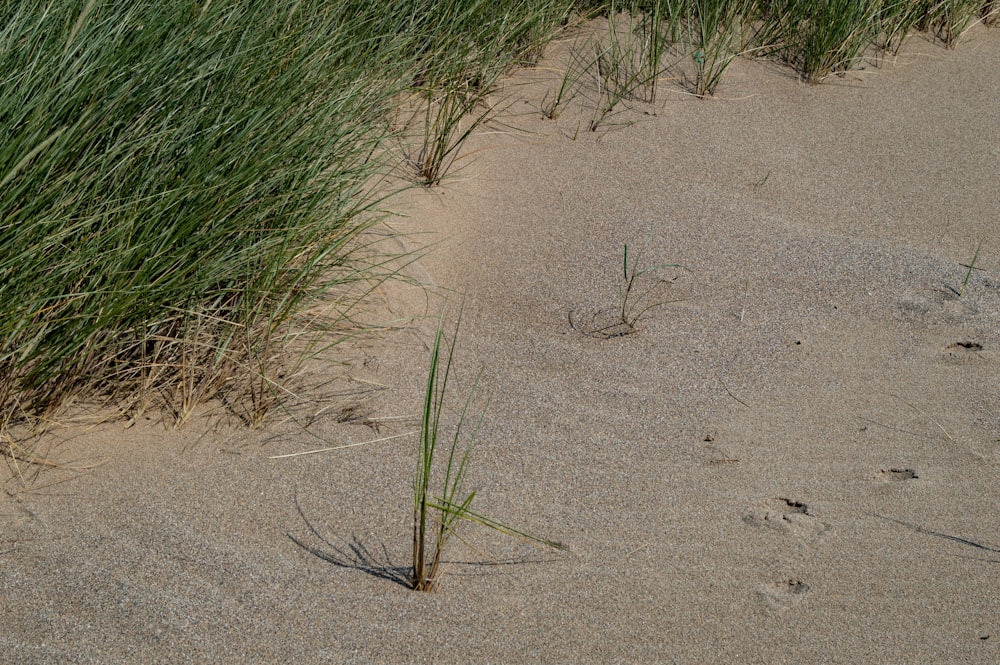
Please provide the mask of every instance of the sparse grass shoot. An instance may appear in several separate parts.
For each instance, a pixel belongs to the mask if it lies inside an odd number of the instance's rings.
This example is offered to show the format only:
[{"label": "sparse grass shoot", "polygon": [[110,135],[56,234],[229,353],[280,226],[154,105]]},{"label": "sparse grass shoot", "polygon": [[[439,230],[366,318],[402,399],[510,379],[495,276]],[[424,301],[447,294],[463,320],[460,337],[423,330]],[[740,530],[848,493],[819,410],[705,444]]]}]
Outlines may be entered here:
[{"label": "sparse grass shoot", "polygon": [[958,292],[959,297],[963,296],[970,280],[973,272],[976,268],[976,263],[978,259],[983,241],[980,241],[977,246],[972,259],[966,268],[968,268]]},{"label": "sparse grass shoot", "polygon": [[[460,521],[471,521],[508,535],[560,550],[566,549],[562,544],[530,535],[473,511],[472,505],[477,493],[465,490],[465,481],[471,454],[481,425],[484,412],[480,412],[469,432],[468,420],[476,388],[479,382],[478,376],[464,403],[451,436],[445,438],[443,420],[448,384],[451,377],[461,316],[450,339],[444,339],[445,311],[442,311],[433,345],[422,412],[418,459],[414,482],[412,587],[420,591],[436,591],[439,587],[445,571],[445,550]],[[440,474],[439,450],[442,445],[447,447],[442,481],[435,481]]]},{"label": "sparse grass shoot", "polygon": [[619,323],[630,331],[636,330],[636,325],[641,317],[652,309],[667,304],[668,301],[650,301],[651,290],[639,290],[638,281],[645,276],[667,268],[680,268],[679,264],[663,263],[644,267],[640,267],[641,253],[634,254],[630,263],[628,244],[623,245],[622,280],[619,290]]}]

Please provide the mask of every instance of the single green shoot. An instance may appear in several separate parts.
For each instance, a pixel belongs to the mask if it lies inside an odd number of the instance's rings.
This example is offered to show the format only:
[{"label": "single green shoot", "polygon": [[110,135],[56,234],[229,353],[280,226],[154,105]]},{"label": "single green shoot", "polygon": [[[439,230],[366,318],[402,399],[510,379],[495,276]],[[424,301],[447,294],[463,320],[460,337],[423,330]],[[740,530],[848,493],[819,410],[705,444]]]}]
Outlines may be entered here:
[{"label": "single green shoot", "polygon": [[982,243],[981,239],[977,245],[972,261],[968,264],[967,268],[968,268],[958,293],[958,297],[962,297],[970,280],[980,253]]}]

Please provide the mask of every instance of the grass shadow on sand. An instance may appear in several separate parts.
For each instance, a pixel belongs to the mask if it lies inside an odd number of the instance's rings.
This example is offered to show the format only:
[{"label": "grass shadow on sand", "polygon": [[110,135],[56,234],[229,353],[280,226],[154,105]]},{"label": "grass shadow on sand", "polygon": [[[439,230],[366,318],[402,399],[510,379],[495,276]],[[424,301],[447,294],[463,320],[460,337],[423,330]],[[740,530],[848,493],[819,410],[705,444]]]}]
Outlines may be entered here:
[{"label": "grass shadow on sand", "polygon": [[[350,539],[336,537],[337,543],[319,531],[305,513],[296,498],[296,508],[307,529],[321,544],[310,544],[303,539],[289,532],[284,533],[292,542],[310,554],[326,562],[338,567],[360,571],[375,578],[387,581],[412,589],[412,566],[395,564],[386,544],[382,541],[375,546],[366,545],[357,534],[352,534]],[[505,559],[461,561],[457,559],[444,562],[447,567],[473,568],[473,571],[462,572],[451,570],[448,576],[466,576],[480,574],[485,569],[526,564],[537,564],[557,560],[553,558],[537,558],[518,557]]]},{"label": "grass shadow on sand", "polygon": [[[993,553],[1000,553],[1000,548],[993,547],[965,538],[948,534],[923,527],[901,520],[878,514],[872,513],[874,517],[895,523],[919,533],[940,538]],[[1000,559],[994,559],[976,559],[979,560],[994,563],[1000,563]]]},{"label": "grass shadow on sand", "polygon": [[310,545],[289,532],[285,534],[290,540],[307,552],[327,562],[339,567],[358,570],[374,577],[398,584],[408,588],[411,586],[411,567],[393,564],[391,556],[384,542],[374,549],[365,544],[356,534],[352,534],[350,541],[340,538],[341,544],[336,544],[319,532],[303,510],[296,497],[295,501],[296,509],[308,530],[315,538],[322,542],[322,546]]}]

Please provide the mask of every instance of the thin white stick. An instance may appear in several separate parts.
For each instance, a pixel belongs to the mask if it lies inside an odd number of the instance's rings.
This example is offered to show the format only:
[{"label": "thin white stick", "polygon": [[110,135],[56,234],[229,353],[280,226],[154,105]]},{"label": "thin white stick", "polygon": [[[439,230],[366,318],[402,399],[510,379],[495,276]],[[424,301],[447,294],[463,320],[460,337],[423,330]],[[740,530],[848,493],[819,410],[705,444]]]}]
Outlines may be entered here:
[{"label": "thin white stick", "polygon": [[294,453],[273,456],[269,456],[268,459],[281,459],[326,452],[353,447],[386,441],[407,436],[418,433],[420,430],[415,430],[405,433],[356,443],[318,449]]},{"label": "thin white stick", "polygon": [[745,280],[745,294],[743,306],[740,315],[739,319],[741,323],[743,323],[747,304],[749,300],[750,293],[749,292],[749,284],[748,280]]}]

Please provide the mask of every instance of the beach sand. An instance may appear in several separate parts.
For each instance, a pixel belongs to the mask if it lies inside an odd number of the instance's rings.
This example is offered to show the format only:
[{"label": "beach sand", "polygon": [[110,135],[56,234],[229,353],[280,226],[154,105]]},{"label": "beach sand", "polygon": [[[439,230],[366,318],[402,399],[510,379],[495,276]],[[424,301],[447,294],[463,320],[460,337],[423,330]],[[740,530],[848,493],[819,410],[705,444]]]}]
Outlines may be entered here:
[{"label": "beach sand", "polygon": [[[435,247],[404,271],[422,287],[396,282],[380,288],[372,318],[392,325],[333,349],[328,365],[315,365],[300,404],[256,431],[206,416],[175,432],[152,413],[137,424],[54,428],[38,450],[64,465],[23,484],[8,463],[0,506],[0,657],[3,663],[96,662],[509,663],[999,663],[1000,646],[1000,31],[977,28],[952,52],[914,35],[897,60],[809,87],[775,64],[737,61],[712,99],[698,100],[666,81],[655,104],[634,104],[591,133],[587,94],[580,94],[554,122],[538,111],[559,77],[543,69],[518,72],[501,88],[505,114],[470,140],[443,187],[410,191],[393,201],[400,248]],[[449,403],[459,409],[481,367],[480,402],[487,406],[468,480],[480,512],[569,547],[567,553],[536,548],[472,524],[463,525],[439,593],[408,590],[416,439],[418,420],[436,318],[447,295],[450,324],[465,301]],[[634,293],[663,304],[644,313],[628,336],[591,335],[618,307],[625,244],[641,268],[675,263],[640,276]],[[382,441],[310,455],[271,457],[373,440]],[[979,242],[975,270],[958,296]]]}]

